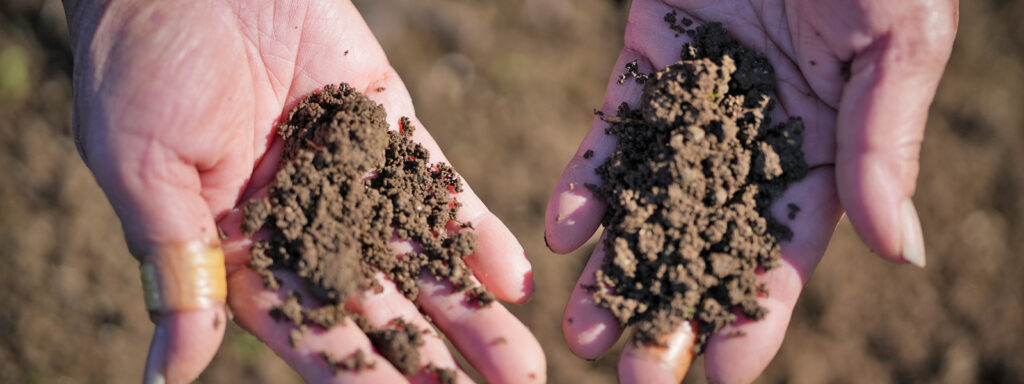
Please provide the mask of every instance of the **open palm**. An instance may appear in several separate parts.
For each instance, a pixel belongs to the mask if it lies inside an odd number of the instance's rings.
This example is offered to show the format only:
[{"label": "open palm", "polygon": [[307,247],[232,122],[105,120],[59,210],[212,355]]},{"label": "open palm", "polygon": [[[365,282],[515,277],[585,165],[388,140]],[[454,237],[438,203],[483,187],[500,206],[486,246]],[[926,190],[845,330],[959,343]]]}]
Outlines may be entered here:
[{"label": "open palm", "polygon": [[[632,4],[623,47],[600,111],[612,115],[620,103],[638,106],[643,86],[629,80],[620,86],[615,80],[626,64],[636,60],[641,72],[651,73],[678,61],[681,47],[689,38],[670,29],[664,20],[666,14],[675,11],[679,19],[688,18],[696,24],[721,22],[741,44],[764,53],[776,70],[774,121],[784,121],[791,116],[802,117],[806,127],[803,148],[811,173],[793,186],[772,206],[773,215],[794,230],[793,239],[783,243],[780,266],[760,276],[770,295],[758,301],[769,311],[767,317],[757,322],[742,320],[712,336],[706,348],[705,368],[711,382],[748,382],[756,378],[779,349],[799,292],[822,256],[836,224],[845,209],[858,233],[875,252],[893,261],[924,265],[924,250],[916,211],[911,200],[917,173],[917,162],[927,111],[949,54],[956,27],[956,0],[874,1],[767,0],[751,1],[683,0],[635,0]],[[615,139],[604,132],[608,124],[597,118],[553,192],[546,216],[546,238],[551,249],[562,254],[580,247],[597,229],[607,206],[582,185],[602,183],[594,170],[615,149]],[[599,243],[574,289],[565,312],[562,328],[571,350],[585,358],[598,358],[616,342],[623,330],[612,313],[598,306],[583,287],[591,285],[605,253]],[[688,328],[671,335],[669,348],[627,346],[619,361],[620,380],[627,383],[678,382],[689,368],[693,338]],[[786,218],[786,206],[792,202],[802,209],[793,219]],[[595,156],[583,157],[591,149]]]},{"label": "open palm", "polygon": [[[304,96],[328,84],[347,83],[386,107],[392,128],[403,115],[416,120],[410,96],[356,9],[349,1],[210,1],[194,2],[145,2],[117,1],[101,4],[66,3],[75,56],[74,123],[79,150],[119,215],[131,250],[145,251],[156,247],[218,237],[222,229],[228,276],[228,303],[236,322],[260,338],[310,382],[431,382],[435,378],[422,367],[429,363],[439,367],[458,368],[439,335],[428,336],[421,349],[422,365],[416,376],[405,378],[374,351],[365,335],[351,324],[313,332],[292,348],[288,343],[289,325],[275,322],[267,313],[286,298],[283,293],[264,291],[260,278],[246,267],[251,241],[240,234],[240,204],[261,195],[276,172],[281,145],[273,130],[277,121]],[[473,309],[446,284],[427,277],[419,278],[421,293],[414,305],[387,282],[381,293],[368,292],[347,305],[366,317],[373,326],[383,326],[398,316],[425,329],[430,329],[423,310],[487,379],[493,382],[540,382],[546,377],[543,353],[530,332],[501,305]],[[209,362],[223,337],[224,309],[169,313],[159,318],[147,367],[147,382],[193,380]],[[458,220],[472,222],[480,241],[477,253],[466,258],[478,280],[504,301],[523,302],[532,294],[529,263],[515,238],[468,188],[457,197],[464,204]],[[363,349],[376,369],[334,374],[319,353],[342,357]],[[413,138],[430,149],[434,161],[445,161],[440,149],[421,128]],[[301,289],[297,277],[281,274],[288,289]]]}]

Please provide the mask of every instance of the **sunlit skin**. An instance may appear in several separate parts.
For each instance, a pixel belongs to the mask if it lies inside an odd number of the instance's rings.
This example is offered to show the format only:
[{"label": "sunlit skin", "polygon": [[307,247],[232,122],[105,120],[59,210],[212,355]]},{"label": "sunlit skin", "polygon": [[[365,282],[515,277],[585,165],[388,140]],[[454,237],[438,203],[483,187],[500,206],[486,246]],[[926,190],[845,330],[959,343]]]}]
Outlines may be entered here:
[{"label": "sunlit skin", "polygon": [[[273,131],[276,122],[304,96],[328,84],[347,83],[385,106],[392,129],[403,115],[420,127],[407,90],[356,9],[349,1],[140,1],[78,2],[65,1],[75,59],[73,116],[77,146],[121,220],[129,248],[143,251],[167,245],[218,238],[218,226],[228,237],[222,243],[227,262],[228,304],[236,322],[259,338],[309,382],[384,383],[433,381],[423,370],[408,380],[374,352],[366,336],[353,324],[309,332],[295,348],[288,345],[289,325],[273,321],[267,311],[283,300],[285,294],[264,290],[260,278],[247,268],[249,240],[240,234],[238,207],[251,197],[262,195],[276,170],[281,146]],[[465,305],[463,295],[430,278],[420,278],[421,294],[414,305],[386,282],[382,293],[368,292],[346,304],[380,327],[398,316],[427,329],[426,313],[489,382],[542,382],[546,379],[544,353],[531,333],[500,304],[477,310]],[[226,314],[222,308],[164,314],[158,321],[146,369],[147,383],[163,377],[169,384],[194,380],[210,362],[223,337]],[[456,197],[464,204],[458,220],[472,223],[481,245],[467,260],[479,281],[504,301],[523,302],[532,294],[531,266],[517,240],[468,187]],[[361,348],[376,368],[359,372],[332,373],[318,353],[324,351],[340,359],[349,355]],[[421,351],[423,363],[453,368],[457,365],[439,337],[429,336]],[[433,161],[447,161],[425,129],[417,129],[413,139],[429,148]],[[302,289],[294,276],[280,274],[287,289]],[[396,244],[398,253],[409,244]]]},{"label": "sunlit skin", "polygon": [[[878,255],[898,263],[925,263],[919,225],[912,203],[927,112],[951,50],[957,26],[957,0],[883,1],[797,0],[731,1],[709,0],[633,0],[622,51],[612,72],[601,111],[612,115],[621,102],[637,106],[643,86],[630,80],[621,85],[615,83],[625,64],[637,60],[641,72],[650,73],[677,61],[687,35],[676,36],[663,19],[672,10],[698,24],[713,21],[722,22],[742,45],[764,52],[774,67],[777,81],[773,121],[783,121],[791,116],[802,116],[806,127],[803,149],[811,170],[807,177],[793,185],[771,208],[776,217],[786,217],[786,204],[793,203],[802,208],[794,220],[785,221],[796,233],[792,240],[782,243],[782,265],[760,276],[770,294],[758,301],[769,310],[767,318],[756,322],[742,320],[714,335],[707,346],[704,364],[711,383],[751,382],[765,369],[780,347],[799,293],[823,254],[838,220],[845,212],[859,235]],[[563,254],[577,249],[594,234],[606,207],[581,185],[601,182],[594,170],[615,148],[614,138],[603,133],[608,124],[597,118],[554,189],[546,214],[546,239],[552,250]],[[605,252],[599,245],[582,273],[566,307],[562,330],[571,349],[585,359],[600,357],[618,340],[623,330],[609,311],[597,306],[581,286],[590,284]],[[673,354],[651,347],[628,346],[619,359],[619,377],[623,383],[663,383],[679,381],[690,363],[690,356],[673,352],[688,349],[694,340],[685,329],[670,337]],[[594,150],[593,158],[582,157],[587,150]]]}]

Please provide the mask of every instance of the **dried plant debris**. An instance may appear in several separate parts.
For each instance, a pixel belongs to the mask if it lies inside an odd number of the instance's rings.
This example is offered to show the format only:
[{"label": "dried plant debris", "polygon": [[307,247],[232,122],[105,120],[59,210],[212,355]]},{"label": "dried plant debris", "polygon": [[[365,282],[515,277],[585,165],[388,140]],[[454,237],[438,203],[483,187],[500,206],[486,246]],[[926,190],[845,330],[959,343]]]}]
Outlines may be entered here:
[{"label": "dried plant debris", "polygon": [[[659,343],[660,338],[686,321],[696,321],[699,353],[710,334],[737,319],[734,309],[753,319],[763,318],[767,311],[755,301],[764,290],[756,281],[757,270],[775,267],[781,251],[778,242],[792,238],[791,230],[771,217],[768,206],[791,184],[809,172],[801,149],[803,125],[799,117],[775,124],[769,117],[775,102],[770,96],[775,86],[773,69],[763,54],[741,47],[721,24],[711,23],[692,29],[693,43],[684,44],[681,60],[649,76],[638,108],[621,105],[616,116],[607,116],[607,133],[618,138],[615,150],[597,170],[604,184],[589,187],[610,206],[602,222],[606,229],[603,244],[607,254],[591,291],[599,305],[609,308],[623,325],[635,325],[639,343]],[[675,26],[675,14],[666,17]]]}]

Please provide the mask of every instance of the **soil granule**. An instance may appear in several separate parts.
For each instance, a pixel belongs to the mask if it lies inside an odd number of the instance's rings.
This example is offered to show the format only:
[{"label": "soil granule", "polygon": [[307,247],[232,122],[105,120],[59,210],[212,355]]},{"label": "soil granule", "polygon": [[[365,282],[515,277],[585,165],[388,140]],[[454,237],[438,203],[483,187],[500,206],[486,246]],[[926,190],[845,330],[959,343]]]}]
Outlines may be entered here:
[{"label": "soil granule", "polygon": [[367,360],[365,353],[361,350],[357,350],[357,351],[345,358],[340,360],[334,358],[325,352],[321,352],[321,356],[328,364],[328,365],[334,372],[345,371],[359,372],[368,369],[373,369],[375,364]]},{"label": "soil granule", "polygon": [[[287,270],[301,277],[321,306],[306,308],[293,290],[286,301],[270,313],[277,319],[294,323],[293,344],[308,324],[328,328],[348,317],[355,318],[380,352],[406,374],[414,373],[419,367],[418,346],[424,344],[419,329],[402,321],[393,323],[394,329],[374,329],[356,315],[345,311],[344,305],[352,296],[368,289],[381,289],[373,274],[383,272],[410,301],[419,295],[415,279],[425,272],[451,283],[456,291],[466,291],[468,303],[485,307],[495,298],[480,286],[473,287],[472,272],[462,259],[476,249],[476,236],[455,220],[459,204],[452,195],[462,191],[460,180],[449,164],[430,164],[428,150],[410,139],[414,129],[409,119],[402,117],[398,131],[389,131],[384,108],[347,85],[328,86],[304,99],[276,129],[284,141],[279,170],[265,198],[249,201],[244,208],[243,232],[250,236],[262,228],[270,235],[252,246],[250,267],[263,277],[266,288],[278,289],[282,286],[272,271]],[[388,242],[394,239],[412,241],[415,251],[395,256]],[[331,366],[367,368],[356,361],[349,365],[346,359]]]},{"label": "soil granule", "polygon": [[[609,308],[623,325],[635,325],[637,343],[658,344],[662,336],[689,320],[697,323],[697,352],[701,352],[710,334],[737,320],[737,312],[753,319],[762,319],[767,311],[756,302],[757,297],[766,293],[755,275],[776,265],[780,254],[779,242],[792,238],[791,230],[771,217],[768,206],[793,182],[809,172],[801,150],[803,125],[799,117],[773,125],[769,117],[775,102],[769,96],[775,87],[773,69],[762,54],[739,46],[720,23],[709,23],[687,31],[694,41],[683,46],[681,60],[649,76],[629,75],[646,81],[639,109],[622,104],[616,116],[604,117],[610,125],[606,132],[618,138],[614,153],[596,169],[604,183],[600,186],[589,186],[609,207],[603,221],[606,259],[595,275],[594,296],[599,305]],[[676,29],[675,14],[665,17]]]},{"label": "soil granule", "polygon": [[456,384],[458,376],[456,371],[454,369],[437,367],[431,363],[427,365],[427,371],[432,373],[436,376],[437,380],[440,384]]},{"label": "soil granule", "polygon": [[393,328],[368,330],[367,335],[377,350],[405,375],[411,375],[418,370],[420,362],[418,348],[424,344],[422,332],[416,327],[399,318],[393,322]]}]

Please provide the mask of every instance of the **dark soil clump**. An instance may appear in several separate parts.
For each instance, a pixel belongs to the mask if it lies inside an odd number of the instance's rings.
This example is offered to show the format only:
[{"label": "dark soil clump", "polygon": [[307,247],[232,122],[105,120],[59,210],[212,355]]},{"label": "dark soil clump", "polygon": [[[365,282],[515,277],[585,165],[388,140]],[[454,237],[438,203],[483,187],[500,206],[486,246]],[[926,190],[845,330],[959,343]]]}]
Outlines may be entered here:
[{"label": "dark soil clump", "polygon": [[[604,218],[606,259],[597,274],[594,295],[599,304],[611,310],[623,325],[636,325],[638,343],[658,343],[661,336],[688,321],[696,321],[699,352],[711,333],[738,319],[735,310],[752,319],[762,319],[767,311],[755,301],[765,291],[756,282],[756,272],[776,266],[780,252],[778,242],[792,238],[792,231],[771,217],[768,206],[794,181],[803,178],[808,171],[801,148],[803,125],[798,117],[774,125],[769,118],[774,102],[769,96],[775,86],[773,69],[762,54],[739,46],[721,24],[711,23],[687,31],[695,42],[684,45],[680,61],[647,77],[640,107],[620,106],[617,115],[605,117],[611,126],[606,131],[618,139],[614,153],[597,169],[605,184],[589,187],[610,206]],[[665,16],[675,27],[675,15]]]},{"label": "dark soil clump", "polygon": [[419,369],[420,356],[417,348],[424,344],[423,335],[418,328],[398,318],[393,324],[393,328],[370,330],[367,334],[375,348],[401,372],[406,375],[411,375]]},{"label": "dark soil clump", "polygon": [[433,373],[436,377],[438,382],[442,384],[453,384],[457,383],[457,373],[454,369],[437,367],[431,363],[427,367],[427,371]]},{"label": "dark soil clump", "polygon": [[[249,236],[264,227],[270,231],[269,240],[259,241],[252,246],[250,267],[259,273],[270,290],[281,287],[272,270],[287,270],[304,279],[313,295],[324,305],[313,309],[304,307],[296,293],[272,313],[277,319],[294,323],[300,330],[309,324],[329,328],[351,315],[342,308],[351,297],[367,289],[380,289],[372,275],[381,271],[411,300],[419,294],[415,279],[425,272],[452,283],[455,290],[465,291],[473,304],[483,306],[493,301],[493,295],[479,287],[472,287],[471,271],[462,259],[476,249],[476,236],[454,221],[460,204],[451,195],[462,191],[460,180],[449,164],[430,164],[428,151],[410,139],[414,128],[408,118],[401,118],[399,130],[389,132],[384,108],[347,85],[330,86],[305,98],[276,129],[285,142],[279,169],[266,198],[248,202],[244,209],[243,231]],[[375,330],[357,318],[380,352],[407,375],[419,369],[418,346],[423,344],[418,328],[400,321],[397,329]],[[392,237],[416,243],[415,251],[396,256],[388,245]]]},{"label": "dark soil clump", "polygon": [[617,81],[618,84],[624,84],[627,80],[631,78],[641,84],[645,83],[648,79],[650,75],[639,72],[639,65],[637,60],[633,60],[633,61],[626,64],[625,69],[625,73],[620,75]]},{"label": "dark soil clump", "polygon": [[676,32],[676,37],[678,37],[682,34],[686,34],[692,37],[696,31],[688,29],[686,29],[694,23],[691,19],[684,17],[680,20],[677,20],[678,16],[677,11],[673,11],[664,15],[664,21],[669,24],[670,29]]},{"label": "dark soil clump", "polygon": [[360,372],[360,371],[374,368],[374,363],[367,361],[365,354],[362,350],[358,350],[344,359],[338,360],[326,353],[321,353],[321,357],[327,362],[329,367],[335,372],[344,371]]}]

